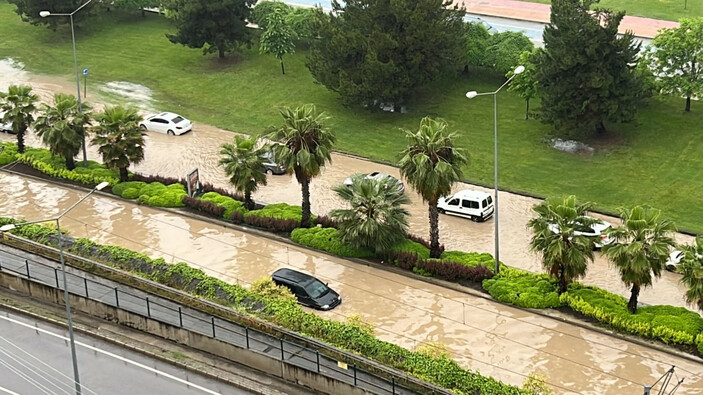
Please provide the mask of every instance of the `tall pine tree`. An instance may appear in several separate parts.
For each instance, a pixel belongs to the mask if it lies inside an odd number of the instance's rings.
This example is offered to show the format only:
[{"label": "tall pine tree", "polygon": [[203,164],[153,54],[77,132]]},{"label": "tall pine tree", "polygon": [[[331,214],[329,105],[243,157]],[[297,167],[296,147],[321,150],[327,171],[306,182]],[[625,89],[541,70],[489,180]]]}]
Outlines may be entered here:
[{"label": "tall pine tree", "polygon": [[598,8],[590,9],[599,0],[552,0],[550,23],[546,28],[543,37],[545,46],[537,53],[535,78],[539,83],[542,107],[541,112],[543,120],[554,127],[558,135],[571,138],[582,138],[605,132],[605,122],[629,122],[635,117],[638,103],[644,95],[644,85],[634,71],[638,61],[639,43],[635,43],[632,31],[618,37],[618,27],[625,13]]}]

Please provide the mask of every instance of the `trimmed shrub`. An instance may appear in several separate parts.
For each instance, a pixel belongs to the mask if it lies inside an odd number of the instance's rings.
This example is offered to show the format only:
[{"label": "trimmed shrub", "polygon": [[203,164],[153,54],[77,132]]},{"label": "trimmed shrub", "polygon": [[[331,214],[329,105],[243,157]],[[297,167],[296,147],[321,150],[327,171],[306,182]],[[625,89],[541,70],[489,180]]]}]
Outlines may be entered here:
[{"label": "trimmed shrub", "polygon": [[404,252],[403,251],[395,253],[394,257],[391,258],[395,265],[405,270],[412,270],[416,265],[419,258],[417,253],[411,252]]},{"label": "trimmed shrub", "polygon": [[417,255],[419,259],[429,259],[429,248],[417,242],[408,239],[393,247],[389,252],[392,256],[395,253],[405,252],[408,253],[413,253]]},{"label": "trimmed shrub", "polygon": [[146,175],[138,173],[134,173],[131,177],[131,181],[141,181],[147,184],[155,183],[157,182],[165,185],[180,184],[185,188],[186,184],[185,180],[182,180],[178,178],[170,177],[166,177],[158,175]]},{"label": "trimmed shrub", "polygon": [[221,217],[224,215],[225,209],[210,201],[205,200],[196,198],[192,198],[184,194],[182,201],[185,206],[215,217]]},{"label": "trimmed shrub", "polygon": [[236,200],[231,197],[227,196],[223,196],[216,192],[208,192],[204,194],[199,198],[205,201],[211,202],[224,209],[223,213],[221,216],[227,219],[231,218],[231,216],[234,211],[238,211],[243,214],[247,211],[244,206],[243,202]]},{"label": "trimmed shrub", "polygon": [[244,215],[244,222],[250,225],[263,228],[275,232],[291,232],[300,225],[302,214],[302,208],[299,206],[293,206],[283,203],[266,205],[263,209],[248,211]]},{"label": "trimmed shrub", "polygon": [[313,222],[315,225],[319,225],[324,228],[337,228],[338,230],[338,224],[335,220],[325,215],[320,216],[314,217]]},{"label": "trimmed shrub", "polygon": [[[210,183],[205,182],[201,184],[201,189],[204,193],[211,192],[215,192],[222,196],[227,196],[232,198],[238,201],[244,202],[244,198],[243,194],[236,192],[231,192],[223,188],[217,187]],[[262,208],[262,205],[257,204],[257,208]]]},{"label": "trimmed shrub", "polygon": [[336,255],[346,257],[366,258],[374,256],[373,251],[367,248],[355,249],[347,245],[342,244],[339,235],[338,230],[334,228],[316,228],[298,228],[293,230],[291,234],[291,240],[296,243],[312,248],[329,252]]},{"label": "trimmed shrub", "polygon": [[[112,187],[112,193],[114,194],[126,198],[128,197],[123,196],[125,191],[128,189],[136,189],[139,193],[143,187],[146,186],[146,182],[136,181],[129,181],[127,182],[123,182],[117,184]],[[128,199],[135,199],[138,195],[134,197]]]},{"label": "trimmed shrub", "polygon": [[12,162],[16,160],[17,152],[17,145],[13,143],[0,143],[0,166],[3,166]]},{"label": "trimmed shrub", "polygon": [[487,253],[456,251],[447,251],[443,252],[440,258],[443,260],[455,262],[473,267],[481,265],[491,269],[495,266],[495,261],[492,255]]},{"label": "trimmed shrub", "polygon": [[482,265],[476,266],[468,266],[460,263],[435,259],[422,259],[417,261],[416,267],[434,276],[440,277],[446,280],[454,282],[463,281],[481,282],[485,279],[493,278],[493,274],[489,269]]},{"label": "trimmed shrub", "polygon": [[50,152],[45,149],[28,147],[24,154],[16,154],[16,159],[20,162],[50,177],[60,178],[87,185],[93,186],[105,181],[109,183],[111,186],[117,184],[119,180],[119,174],[115,171],[107,169],[102,165],[93,161],[88,161],[88,167],[83,167],[82,163],[73,171],[66,169],[64,159],[58,156],[52,156]]},{"label": "trimmed shrub", "polygon": [[128,188],[123,191],[123,192],[121,196],[126,199],[135,199],[139,197],[140,193],[140,189],[134,188]]},{"label": "trimmed shrub", "polygon": [[562,306],[564,302],[560,300],[557,290],[558,286],[556,280],[545,274],[537,274],[517,269],[503,267],[499,274],[491,279],[484,280],[482,286],[492,297],[501,302],[529,308],[554,308]]},{"label": "trimmed shrub", "polygon": [[240,224],[244,222],[244,213],[240,211],[233,211],[229,218],[233,223]]}]

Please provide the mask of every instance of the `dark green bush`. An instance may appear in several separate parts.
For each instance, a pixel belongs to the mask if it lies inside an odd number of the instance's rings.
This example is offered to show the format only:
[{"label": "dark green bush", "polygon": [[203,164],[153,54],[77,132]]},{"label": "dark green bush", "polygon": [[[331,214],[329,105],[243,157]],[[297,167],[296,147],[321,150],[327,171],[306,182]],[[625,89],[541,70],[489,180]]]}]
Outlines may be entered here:
[{"label": "dark green bush", "polygon": [[130,181],[115,185],[113,189],[113,193],[129,199],[137,198],[137,203],[157,207],[183,207],[183,197],[187,195],[185,188],[182,184],[178,183],[166,186],[159,182],[154,182],[150,184],[140,181]]},{"label": "dark green bush", "polygon": [[417,261],[415,269],[421,270],[432,275],[452,282],[463,281],[481,282],[486,279],[493,278],[493,272],[484,265],[471,266],[465,265],[461,263],[437,259],[421,259]]},{"label": "dark green bush", "polygon": [[224,209],[222,216],[227,219],[231,218],[233,212],[238,211],[243,214],[247,212],[246,208],[244,206],[243,202],[234,199],[234,198],[227,196],[223,196],[216,192],[208,192],[204,194],[199,198],[205,201],[211,202]]},{"label": "dark green bush", "polygon": [[340,240],[338,230],[334,228],[298,228],[293,230],[291,234],[291,240],[299,244],[312,248],[329,252],[338,256],[364,258],[371,257],[374,255],[372,250],[365,248],[359,249],[355,249],[347,245],[343,245]]},{"label": "dark green bush", "polygon": [[[299,206],[293,206],[283,203],[274,204],[268,205],[261,209],[249,211],[245,213],[243,218],[244,222],[250,225],[263,228],[275,232],[291,232],[300,225],[302,214],[302,208]],[[312,219],[314,220],[314,215]]]},{"label": "dark green bush", "polygon": [[507,303],[522,307],[533,308],[555,308],[563,305],[557,292],[558,288],[556,281],[552,278],[545,274],[537,274],[517,269],[504,267],[497,276],[483,281],[483,288],[488,291],[491,296],[500,302]]}]

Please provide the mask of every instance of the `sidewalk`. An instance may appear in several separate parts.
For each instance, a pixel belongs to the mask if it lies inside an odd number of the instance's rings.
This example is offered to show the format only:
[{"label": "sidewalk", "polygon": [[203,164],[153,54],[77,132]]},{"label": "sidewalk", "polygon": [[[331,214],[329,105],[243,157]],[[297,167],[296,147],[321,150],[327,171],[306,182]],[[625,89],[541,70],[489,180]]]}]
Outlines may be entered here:
[{"label": "sidewalk", "polygon": [[[454,0],[458,4],[463,4],[469,13],[489,16],[493,16],[513,19],[534,21],[536,22],[549,23],[550,17],[550,5],[546,4],[527,2],[512,0]],[[624,33],[629,30],[633,32],[635,36],[647,38],[653,38],[659,29],[664,28],[678,27],[679,23],[675,22],[631,16],[625,16],[621,22],[619,32]]]}]

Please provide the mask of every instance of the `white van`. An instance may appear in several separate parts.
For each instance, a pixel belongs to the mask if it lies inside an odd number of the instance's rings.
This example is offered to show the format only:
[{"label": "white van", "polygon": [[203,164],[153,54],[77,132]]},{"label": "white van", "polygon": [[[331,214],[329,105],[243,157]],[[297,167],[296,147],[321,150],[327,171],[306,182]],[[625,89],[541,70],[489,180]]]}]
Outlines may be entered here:
[{"label": "white van", "polygon": [[438,199],[438,212],[464,217],[479,222],[484,221],[491,217],[494,212],[494,205],[492,196],[485,192],[470,190],[461,190],[453,195]]}]

